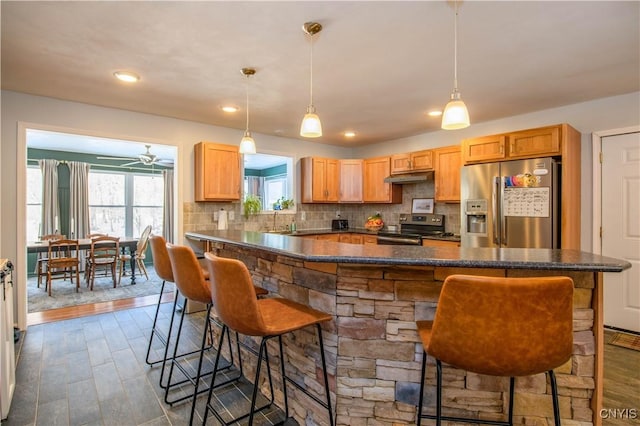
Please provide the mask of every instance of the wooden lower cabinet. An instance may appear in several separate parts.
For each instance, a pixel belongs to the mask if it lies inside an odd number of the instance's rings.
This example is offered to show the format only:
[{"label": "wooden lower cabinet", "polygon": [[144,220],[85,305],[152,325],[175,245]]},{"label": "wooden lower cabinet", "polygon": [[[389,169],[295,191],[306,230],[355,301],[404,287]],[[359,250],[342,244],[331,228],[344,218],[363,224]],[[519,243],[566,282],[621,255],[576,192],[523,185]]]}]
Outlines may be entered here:
[{"label": "wooden lower cabinet", "polygon": [[422,242],[422,246],[425,247],[460,247],[460,242],[453,241],[439,240],[423,239]]},{"label": "wooden lower cabinet", "polygon": [[330,241],[339,242],[340,234],[320,234],[316,235],[316,237],[317,240],[321,240]]},{"label": "wooden lower cabinet", "polygon": [[377,245],[377,236],[373,235],[363,235],[363,244],[366,245]]}]

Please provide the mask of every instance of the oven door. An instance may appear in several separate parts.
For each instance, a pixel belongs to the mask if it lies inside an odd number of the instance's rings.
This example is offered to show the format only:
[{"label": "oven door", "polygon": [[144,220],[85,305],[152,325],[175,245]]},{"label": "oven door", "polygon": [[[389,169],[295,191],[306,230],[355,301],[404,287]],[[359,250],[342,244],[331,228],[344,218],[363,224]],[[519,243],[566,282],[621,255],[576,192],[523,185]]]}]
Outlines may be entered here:
[{"label": "oven door", "polygon": [[397,235],[382,235],[378,234],[377,237],[377,245],[408,245],[421,246],[421,238],[417,237]]}]

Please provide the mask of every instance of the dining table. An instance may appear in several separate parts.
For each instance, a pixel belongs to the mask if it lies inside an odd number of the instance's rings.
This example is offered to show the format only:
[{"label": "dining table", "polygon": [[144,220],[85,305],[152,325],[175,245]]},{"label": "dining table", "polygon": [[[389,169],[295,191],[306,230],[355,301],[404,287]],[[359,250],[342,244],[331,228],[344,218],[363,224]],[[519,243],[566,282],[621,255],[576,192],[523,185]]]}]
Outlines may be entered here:
[{"label": "dining table", "polygon": [[[138,240],[138,238],[125,237],[119,239],[119,246],[124,254],[127,250],[130,255],[131,279],[131,285],[135,285],[136,252]],[[27,253],[39,253],[48,252],[49,241],[33,241],[27,243]],[[79,249],[84,250],[91,248],[91,239],[87,238],[82,239],[78,239]]]}]

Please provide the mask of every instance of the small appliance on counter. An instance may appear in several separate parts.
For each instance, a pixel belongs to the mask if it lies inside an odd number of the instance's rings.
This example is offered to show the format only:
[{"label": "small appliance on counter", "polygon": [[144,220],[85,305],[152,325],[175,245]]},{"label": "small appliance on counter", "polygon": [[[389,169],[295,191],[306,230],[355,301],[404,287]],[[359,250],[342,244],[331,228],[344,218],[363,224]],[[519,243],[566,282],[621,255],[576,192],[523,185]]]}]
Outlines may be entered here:
[{"label": "small appliance on counter", "polygon": [[349,227],[348,220],[346,219],[333,219],[331,229],[334,230],[347,230]]}]

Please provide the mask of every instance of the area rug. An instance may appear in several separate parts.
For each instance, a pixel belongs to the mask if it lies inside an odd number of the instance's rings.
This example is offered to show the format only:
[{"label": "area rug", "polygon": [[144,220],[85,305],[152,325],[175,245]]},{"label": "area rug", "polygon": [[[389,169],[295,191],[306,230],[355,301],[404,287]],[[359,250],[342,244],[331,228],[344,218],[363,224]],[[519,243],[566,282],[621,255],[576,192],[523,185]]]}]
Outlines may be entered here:
[{"label": "area rug", "polygon": [[621,333],[617,332],[611,339],[609,343],[613,345],[635,350],[640,352],[640,336],[633,335],[625,333]]},{"label": "area rug", "polygon": [[[54,280],[52,290],[52,296],[48,296],[44,283],[37,287],[37,279],[33,277],[28,279],[27,287],[28,293],[28,312],[30,313],[65,307],[94,303],[159,294],[161,289],[162,281],[156,274],[152,267],[147,267],[149,276],[147,281],[144,276],[136,275],[136,285],[130,285],[130,276],[124,276],[120,284],[115,289],[111,277],[96,277],[93,292],[85,284],[81,273],[80,291],[76,293],[75,283],[71,283],[69,279],[63,280]],[[173,283],[167,283],[163,292],[171,292],[175,289]]]}]

